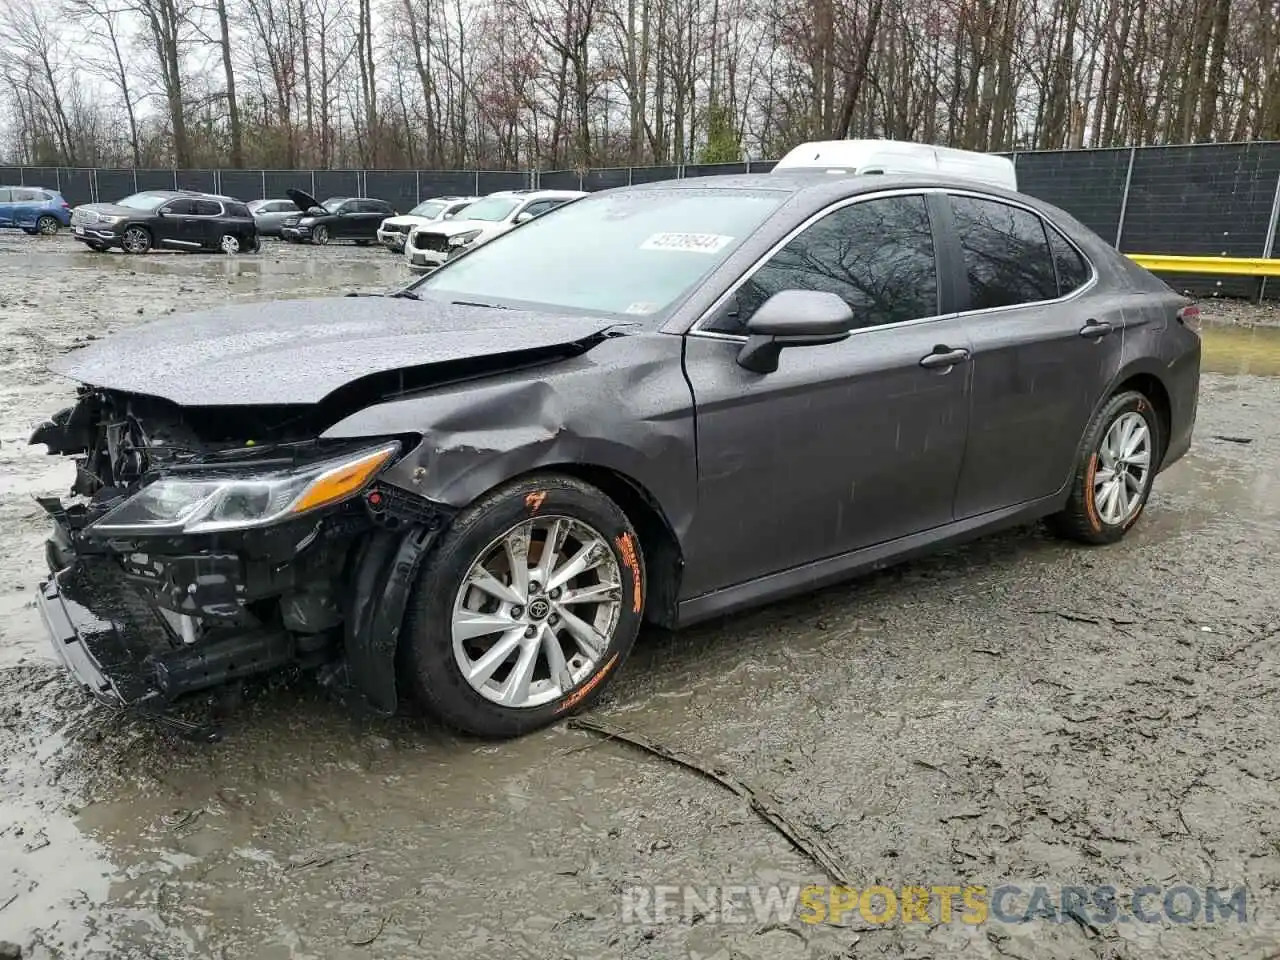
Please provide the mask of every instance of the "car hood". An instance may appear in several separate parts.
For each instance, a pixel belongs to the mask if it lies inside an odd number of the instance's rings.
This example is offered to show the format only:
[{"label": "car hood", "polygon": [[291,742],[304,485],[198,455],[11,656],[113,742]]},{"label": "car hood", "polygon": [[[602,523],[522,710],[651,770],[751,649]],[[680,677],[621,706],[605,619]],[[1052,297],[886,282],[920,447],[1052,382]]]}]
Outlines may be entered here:
[{"label": "car hood", "polygon": [[106,216],[148,216],[152,211],[146,211],[131,207],[122,206],[110,203],[90,203],[76,206],[74,210]]},{"label": "car hood", "polygon": [[491,232],[508,228],[511,224],[507,221],[493,221],[454,219],[452,220],[433,221],[420,227],[434,233],[440,233],[446,236],[452,236],[478,229]]},{"label": "car hood", "polygon": [[589,342],[614,325],[613,321],[386,297],[373,296],[294,300],[260,304],[229,305],[196,313],[174,315],[112,335],[58,359],[51,370],[90,386],[159,397],[184,406],[304,405],[317,403],[344,385],[366,377],[482,358],[510,357],[513,365],[529,361],[531,352]]},{"label": "car hood", "polygon": [[284,192],[292,202],[298,207],[300,212],[305,213],[311,212],[313,208],[326,213],[328,212],[317,199],[305,192],[291,187]]},{"label": "car hood", "polygon": [[426,226],[439,221],[435,219],[421,216],[407,215],[408,214],[389,217],[383,220],[383,225],[387,224],[413,226]]}]

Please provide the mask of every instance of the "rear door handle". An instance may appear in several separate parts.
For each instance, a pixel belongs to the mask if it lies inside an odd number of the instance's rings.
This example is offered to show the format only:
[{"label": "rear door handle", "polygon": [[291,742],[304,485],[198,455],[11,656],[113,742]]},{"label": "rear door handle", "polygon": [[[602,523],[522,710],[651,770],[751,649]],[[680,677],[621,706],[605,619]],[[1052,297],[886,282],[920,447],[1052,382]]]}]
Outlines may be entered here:
[{"label": "rear door handle", "polygon": [[934,352],[924,357],[920,361],[921,366],[928,369],[949,368],[969,358],[969,351],[965,349],[951,349],[944,345],[934,346]]},{"label": "rear door handle", "polygon": [[1080,336],[1090,339],[1097,340],[1107,335],[1112,332],[1113,328],[1112,324],[1104,321],[1100,322],[1094,319],[1090,319],[1086,323],[1078,332]]}]

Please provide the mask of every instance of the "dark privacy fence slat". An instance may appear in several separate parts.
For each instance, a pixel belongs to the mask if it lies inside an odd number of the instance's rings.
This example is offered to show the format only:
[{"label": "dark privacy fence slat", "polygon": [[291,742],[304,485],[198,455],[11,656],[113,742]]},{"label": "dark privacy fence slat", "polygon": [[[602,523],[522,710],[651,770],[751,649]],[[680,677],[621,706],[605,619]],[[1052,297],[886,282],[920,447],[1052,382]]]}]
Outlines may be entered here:
[{"label": "dark privacy fence slat", "polygon": [[[1275,234],[1275,212],[1280,201],[1280,142],[1012,153],[1021,190],[1064,209],[1126,253],[1214,255],[1241,257],[1280,256]],[[300,188],[322,200],[335,196],[360,195],[383,198],[403,213],[422,200],[441,195],[482,195],[499,190],[530,188],[600,190],[677,178],[769,172],[774,161],[753,161],[749,163],[701,164],[546,171],[219,170],[125,169],[0,166],[0,185],[32,185],[60,190],[68,203],[109,202],[139,190],[179,188],[217,192],[244,200],[284,197],[288,188]],[[1170,275],[1172,285],[1196,293],[1259,294],[1258,280]],[[1268,294],[1280,297],[1280,283],[1271,283]]]}]

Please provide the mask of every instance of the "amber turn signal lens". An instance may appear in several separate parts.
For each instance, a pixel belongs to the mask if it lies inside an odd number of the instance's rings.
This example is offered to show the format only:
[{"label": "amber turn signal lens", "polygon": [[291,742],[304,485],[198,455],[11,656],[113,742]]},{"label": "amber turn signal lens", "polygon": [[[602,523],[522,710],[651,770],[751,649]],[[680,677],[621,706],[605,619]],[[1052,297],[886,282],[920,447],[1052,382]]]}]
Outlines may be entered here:
[{"label": "amber turn signal lens", "polygon": [[303,492],[289,510],[294,513],[300,513],[343,500],[359,492],[387,462],[398,447],[392,445],[367,454],[357,459],[334,467],[319,475]]}]

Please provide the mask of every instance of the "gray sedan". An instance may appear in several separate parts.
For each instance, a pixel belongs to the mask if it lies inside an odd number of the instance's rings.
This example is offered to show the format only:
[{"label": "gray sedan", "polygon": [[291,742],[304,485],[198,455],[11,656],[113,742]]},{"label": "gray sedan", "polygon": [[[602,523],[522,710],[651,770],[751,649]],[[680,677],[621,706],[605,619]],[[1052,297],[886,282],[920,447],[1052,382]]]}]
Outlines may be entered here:
[{"label": "gray sedan", "polygon": [[255,200],[247,204],[248,208],[253,216],[260,236],[270,236],[279,237],[286,218],[301,213],[293,200],[284,199],[263,199]]},{"label": "gray sedan", "polygon": [[674,628],[809,590],[984,532],[1043,518],[1061,535],[1089,544],[1115,543],[1140,519],[1157,474],[1189,451],[1196,417],[1201,349],[1194,306],[1061,210],[1007,189],[929,175],[840,176],[790,171],[645,184],[592,194],[518,226],[394,294],[221,306],[132,328],[59,358],[55,369],[85,387],[31,438],[76,459],[76,504],[42,498],[54,529],[38,600],[56,652],[94,695],[147,708],[249,674],[313,665],[360,704],[390,714],[406,692],[453,727],[487,736],[516,736],[588,707],[623,666],[643,622]]}]

